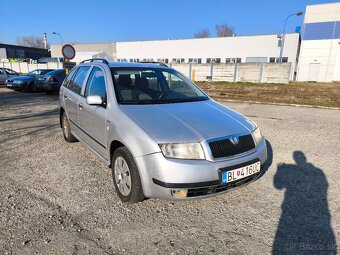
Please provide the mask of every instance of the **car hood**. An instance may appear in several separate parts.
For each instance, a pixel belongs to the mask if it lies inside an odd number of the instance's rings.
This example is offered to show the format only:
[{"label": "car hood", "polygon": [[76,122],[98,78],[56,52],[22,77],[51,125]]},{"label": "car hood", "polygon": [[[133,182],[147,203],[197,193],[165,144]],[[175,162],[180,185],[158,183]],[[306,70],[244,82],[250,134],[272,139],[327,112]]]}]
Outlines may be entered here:
[{"label": "car hood", "polygon": [[25,76],[20,76],[13,78],[9,79],[12,81],[17,80],[34,80],[37,78],[35,76],[31,76],[23,75]]},{"label": "car hood", "polygon": [[248,133],[255,129],[255,125],[242,115],[228,108],[227,108],[212,100],[205,101],[167,104],[147,105],[121,105],[121,109],[145,130],[159,143],[170,143],[193,142],[198,142],[204,139],[210,139],[217,138],[234,134],[244,133]]}]

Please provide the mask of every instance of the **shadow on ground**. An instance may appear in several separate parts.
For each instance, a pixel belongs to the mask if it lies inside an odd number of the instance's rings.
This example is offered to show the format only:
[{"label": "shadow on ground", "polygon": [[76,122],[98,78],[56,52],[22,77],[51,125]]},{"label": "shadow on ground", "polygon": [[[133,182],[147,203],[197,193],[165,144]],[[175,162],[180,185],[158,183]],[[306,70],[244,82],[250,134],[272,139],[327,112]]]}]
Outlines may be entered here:
[{"label": "shadow on ground", "polygon": [[316,167],[311,163],[307,162],[307,158],[302,151],[293,151],[293,157],[296,164],[279,164],[274,179],[274,185],[276,189],[285,190],[284,200],[282,204],[282,212],[279,223],[273,246],[272,254],[319,254],[336,254],[337,250],[335,236],[331,224],[331,217],[328,205],[327,197],[328,183],[325,175],[322,170]]}]

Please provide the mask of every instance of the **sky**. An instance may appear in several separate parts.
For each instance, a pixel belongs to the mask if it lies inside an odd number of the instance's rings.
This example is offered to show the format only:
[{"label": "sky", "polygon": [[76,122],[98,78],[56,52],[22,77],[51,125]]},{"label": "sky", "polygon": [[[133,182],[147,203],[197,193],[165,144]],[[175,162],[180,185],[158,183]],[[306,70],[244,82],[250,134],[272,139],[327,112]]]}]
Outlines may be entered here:
[{"label": "sky", "polygon": [[[285,19],[288,15],[300,11],[305,11],[306,5],[331,2],[340,2],[333,0],[1,0],[0,17],[0,43],[16,44],[17,37],[34,35],[35,36],[42,36],[46,31],[49,44],[60,44],[60,38],[51,32],[57,32],[62,35],[64,43],[75,43],[129,41],[144,40],[192,38],[194,34],[203,29],[209,29],[213,37],[215,33],[215,25],[225,23],[234,28],[237,35],[276,34],[282,32]],[[303,24],[303,16],[289,18],[287,25],[287,32],[294,32],[296,27]]]}]

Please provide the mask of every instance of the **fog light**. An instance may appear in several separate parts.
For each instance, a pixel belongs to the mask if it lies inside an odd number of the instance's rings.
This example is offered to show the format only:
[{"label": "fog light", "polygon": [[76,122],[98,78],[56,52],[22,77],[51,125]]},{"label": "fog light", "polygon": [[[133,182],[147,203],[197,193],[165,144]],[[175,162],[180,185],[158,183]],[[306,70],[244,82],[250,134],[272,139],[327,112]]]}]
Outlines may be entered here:
[{"label": "fog light", "polygon": [[186,189],[172,189],[171,192],[172,196],[179,198],[183,198],[187,197],[188,190]]}]

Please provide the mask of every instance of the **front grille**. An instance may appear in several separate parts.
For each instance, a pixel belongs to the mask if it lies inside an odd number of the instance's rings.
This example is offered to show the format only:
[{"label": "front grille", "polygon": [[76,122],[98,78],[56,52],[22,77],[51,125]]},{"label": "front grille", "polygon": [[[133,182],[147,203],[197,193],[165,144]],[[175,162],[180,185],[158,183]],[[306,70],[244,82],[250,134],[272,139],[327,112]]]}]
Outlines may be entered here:
[{"label": "front grille", "polygon": [[209,142],[210,149],[213,157],[216,158],[220,158],[233,156],[242,153],[246,152],[255,148],[255,144],[251,134],[240,136],[239,137],[239,142],[236,146],[228,139],[230,138],[215,141]]},{"label": "front grille", "polygon": [[205,196],[223,192],[231,189],[248,183],[258,178],[261,172],[255,174],[228,184],[208,187],[189,189],[188,190],[187,197],[194,197]]}]

